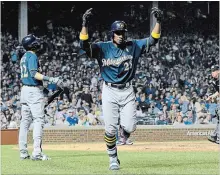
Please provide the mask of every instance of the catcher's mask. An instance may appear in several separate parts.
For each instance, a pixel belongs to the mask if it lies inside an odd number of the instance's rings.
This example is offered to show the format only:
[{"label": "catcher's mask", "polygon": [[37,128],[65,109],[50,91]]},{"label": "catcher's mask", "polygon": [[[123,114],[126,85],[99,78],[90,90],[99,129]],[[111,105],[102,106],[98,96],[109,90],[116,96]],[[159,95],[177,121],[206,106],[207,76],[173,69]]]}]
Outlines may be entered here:
[{"label": "catcher's mask", "polygon": [[114,21],[116,22],[112,23],[111,28],[111,38],[114,39],[114,33],[116,33],[116,35],[124,35],[124,40],[126,40],[126,32],[128,31],[127,28],[127,24],[123,21]]}]

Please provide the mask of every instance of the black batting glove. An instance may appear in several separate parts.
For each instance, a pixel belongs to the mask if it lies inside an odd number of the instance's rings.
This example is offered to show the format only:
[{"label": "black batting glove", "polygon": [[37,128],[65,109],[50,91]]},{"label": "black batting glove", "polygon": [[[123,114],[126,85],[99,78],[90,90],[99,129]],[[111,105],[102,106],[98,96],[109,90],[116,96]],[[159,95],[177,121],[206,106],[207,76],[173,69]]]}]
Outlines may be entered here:
[{"label": "black batting glove", "polygon": [[163,11],[162,11],[156,7],[154,7],[150,10],[153,10],[151,12],[152,16],[153,14],[156,19],[158,23],[162,23],[161,22],[163,18]]},{"label": "black batting glove", "polygon": [[87,10],[84,14],[82,18],[83,21],[82,26],[85,27],[87,26],[92,15],[93,15],[91,11],[94,9],[92,8],[91,8]]}]

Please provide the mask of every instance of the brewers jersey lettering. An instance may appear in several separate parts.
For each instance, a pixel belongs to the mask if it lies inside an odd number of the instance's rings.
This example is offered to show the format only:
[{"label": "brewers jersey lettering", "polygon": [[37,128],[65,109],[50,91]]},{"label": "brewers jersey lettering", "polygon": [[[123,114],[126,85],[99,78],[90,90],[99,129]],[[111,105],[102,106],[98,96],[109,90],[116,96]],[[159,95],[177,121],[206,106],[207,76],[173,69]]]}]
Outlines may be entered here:
[{"label": "brewers jersey lettering", "polygon": [[138,62],[138,60],[140,56],[145,50],[148,51],[149,47],[149,38],[145,38],[145,39],[138,40],[134,40],[126,42],[126,46],[123,50],[115,46],[112,41],[106,42],[100,42],[93,44],[92,45],[92,56],[97,58],[100,68],[102,77],[106,82],[116,84],[121,84],[126,83],[130,81],[134,78],[136,69]]}]

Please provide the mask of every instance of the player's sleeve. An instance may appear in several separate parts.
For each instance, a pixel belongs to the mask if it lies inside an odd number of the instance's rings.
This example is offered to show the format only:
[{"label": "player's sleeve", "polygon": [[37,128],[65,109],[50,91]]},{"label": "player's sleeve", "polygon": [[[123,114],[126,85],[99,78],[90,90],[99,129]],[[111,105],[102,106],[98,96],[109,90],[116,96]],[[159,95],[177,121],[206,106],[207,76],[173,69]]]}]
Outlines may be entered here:
[{"label": "player's sleeve", "polygon": [[91,43],[87,40],[80,40],[80,48],[84,51],[86,52],[87,56],[89,56],[91,58],[98,58],[99,55],[102,47],[102,42],[92,43]]},{"label": "player's sleeve", "polygon": [[158,39],[154,38],[151,36],[150,37],[138,40],[136,40],[136,43],[138,47],[142,50],[142,54],[144,52],[148,52],[151,46],[157,45],[156,44],[158,41]]},{"label": "player's sleeve", "polygon": [[34,77],[37,72],[38,68],[38,63],[37,56],[35,55],[31,55],[28,60],[28,69],[32,77]]}]

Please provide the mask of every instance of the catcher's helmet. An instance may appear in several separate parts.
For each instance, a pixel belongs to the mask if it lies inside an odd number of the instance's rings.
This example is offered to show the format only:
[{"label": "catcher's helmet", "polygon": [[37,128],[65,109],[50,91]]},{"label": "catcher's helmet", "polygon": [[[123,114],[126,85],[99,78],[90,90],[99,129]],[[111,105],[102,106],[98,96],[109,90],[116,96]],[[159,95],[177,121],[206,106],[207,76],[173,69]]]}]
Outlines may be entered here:
[{"label": "catcher's helmet", "polygon": [[213,65],[211,68],[212,71],[216,71],[219,70],[219,65]]},{"label": "catcher's helmet", "polygon": [[127,28],[127,24],[123,21],[114,21],[116,22],[112,23],[111,28],[111,32],[118,31],[123,31],[127,32],[128,31]]},{"label": "catcher's helmet", "polygon": [[26,36],[22,39],[22,45],[26,51],[31,50],[36,50],[36,51],[40,49],[40,45],[39,38],[36,37],[32,34],[30,34]]}]

